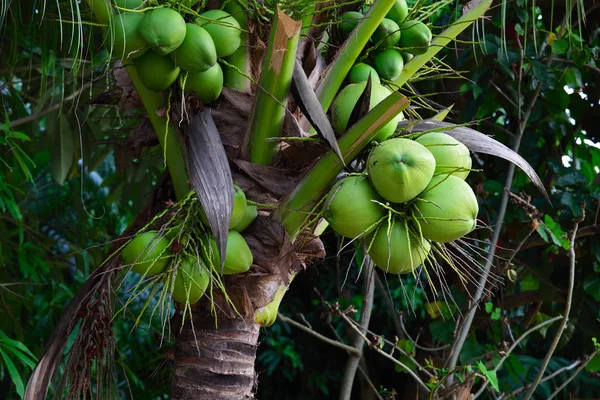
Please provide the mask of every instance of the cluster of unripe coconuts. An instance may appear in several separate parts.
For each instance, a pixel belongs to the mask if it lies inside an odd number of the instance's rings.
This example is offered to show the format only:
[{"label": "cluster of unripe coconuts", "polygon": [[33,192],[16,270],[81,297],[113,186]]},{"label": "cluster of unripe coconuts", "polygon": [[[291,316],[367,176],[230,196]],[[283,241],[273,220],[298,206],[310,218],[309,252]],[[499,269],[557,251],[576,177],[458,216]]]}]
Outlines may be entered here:
[{"label": "cluster of unripe coconuts", "polygon": [[[177,268],[173,285],[172,297],[176,302],[194,304],[200,299],[208,287],[213,273],[221,274],[221,264],[216,242],[213,237],[208,234],[200,238],[200,260],[195,256],[182,252],[175,258],[176,250],[181,250],[181,244],[176,243],[177,233],[160,236],[159,232],[152,230],[137,235],[124,247],[121,253],[125,266],[130,266],[132,271],[146,277],[151,277],[165,272],[176,258]],[[229,228],[223,274],[228,275],[243,273],[249,270],[253,262],[253,257],[249,247],[240,232],[244,231],[257,217],[257,206],[248,204],[244,192],[238,186],[234,184],[234,203]],[[208,221],[202,211],[200,218],[207,227]]]},{"label": "cluster of unripe coconuts", "polygon": [[168,89],[181,74],[180,85],[184,91],[192,91],[205,103],[216,100],[221,94],[224,79],[223,70],[217,60],[232,55],[241,46],[241,29],[239,23],[232,15],[222,10],[212,10],[206,11],[193,21],[187,22],[179,12],[170,8],[154,8],[147,11],[135,10],[142,7],[143,0],[116,0],[116,6],[131,10],[114,16],[108,31],[107,44],[112,50],[112,55],[124,61],[134,61],[141,82],[147,89],[158,92]]}]

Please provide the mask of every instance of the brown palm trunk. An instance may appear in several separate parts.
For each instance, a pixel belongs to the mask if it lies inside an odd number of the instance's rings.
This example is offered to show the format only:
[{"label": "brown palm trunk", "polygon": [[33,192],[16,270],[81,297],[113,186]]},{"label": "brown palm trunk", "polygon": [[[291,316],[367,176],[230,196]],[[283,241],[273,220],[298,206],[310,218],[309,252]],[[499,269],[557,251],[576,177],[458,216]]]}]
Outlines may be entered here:
[{"label": "brown palm trunk", "polygon": [[259,333],[259,325],[252,321],[245,320],[240,317],[233,319],[221,316],[218,320],[218,327],[215,327],[215,318],[211,315],[194,312],[194,318],[193,322],[195,333],[188,318],[178,336],[175,349],[171,399],[184,400],[190,399],[199,400],[215,400],[226,399],[230,400],[254,398],[254,394],[256,386],[256,374],[254,369]]}]

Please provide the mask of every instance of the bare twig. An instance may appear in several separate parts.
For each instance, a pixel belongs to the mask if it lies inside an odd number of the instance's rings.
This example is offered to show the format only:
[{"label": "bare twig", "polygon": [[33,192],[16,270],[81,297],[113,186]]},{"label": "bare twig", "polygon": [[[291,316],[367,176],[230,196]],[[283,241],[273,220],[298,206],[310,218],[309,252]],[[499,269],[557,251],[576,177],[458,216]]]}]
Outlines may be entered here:
[{"label": "bare twig", "polygon": [[532,396],[542,378],[544,373],[555,350],[566,326],[571,308],[574,287],[576,258],[575,243],[576,233],[580,222],[584,220],[585,216],[585,201],[581,207],[581,215],[574,225],[570,240],[570,250],[569,248],[570,261],[569,276],[568,289],[563,318],[551,345],[546,355],[538,373],[534,381],[523,398],[526,400]]},{"label": "bare twig", "polygon": [[570,377],[550,395],[547,400],[550,400],[556,396],[575,378],[585,367],[599,352],[600,354],[600,348],[596,348],[594,352],[591,353],[589,357],[585,360],[573,374],[571,377]]},{"label": "bare twig", "polygon": [[360,356],[361,352],[355,348],[329,338],[320,334],[312,329],[305,326],[299,323],[294,320],[287,317],[280,313],[278,313],[278,319],[291,325],[313,336],[326,343],[344,350],[351,354],[358,356]]},{"label": "bare twig", "polygon": [[[362,349],[364,345],[364,339],[361,335],[356,335],[353,341],[353,346],[357,351],[359,355],[350,354],[347,363],[341,385],[339,400],[350,400],[352,393],[352,389],[354,380],[359,363],[362,356]],[[374,278],[375,272],[373,266],[373,262],[367,255],[364,260],[365,264],[364,279],[364,285],[365,291],[360,318],[360,326],[367,329],[369,325],[373,307],[374,289]]]},{"label": "bare twig", "polygon": [[375,273],[375,282],[379,291],[384,299],[385,304],[388,309],[388,314],[392,320],[396,331],[397,336],[400,338],[404,337],[403,331],[401,327],[401,322],[392,300],[391,299],[388,292],[385,287],[378,274]]},{"label": "bare twig", "polygon": [[424,351],[431,352],[435,352],[444,350],[450,347],[450,344],[445,345],[440,347],[434,348],[425,347],[418,344],[417,343],[409,334],[406,329],[403,322],[404,317],[403,313],[399,318],[400,322],[400,325],[403,332],[407,339],[413,343],[417,349]]},{"label": "bare twig", "polygon": [[[571,364],[561,368],[557,370],[551,374],[543,378],[539,383],[543,383],[552,379],[564,372],[575,368],[581,364],[582,360],[577,360]],[[529,384],[514,390],[507,395],[510,399],[517,395],[529,388],[531,384]],[[507,396],[503,395],[500,400]]]}]

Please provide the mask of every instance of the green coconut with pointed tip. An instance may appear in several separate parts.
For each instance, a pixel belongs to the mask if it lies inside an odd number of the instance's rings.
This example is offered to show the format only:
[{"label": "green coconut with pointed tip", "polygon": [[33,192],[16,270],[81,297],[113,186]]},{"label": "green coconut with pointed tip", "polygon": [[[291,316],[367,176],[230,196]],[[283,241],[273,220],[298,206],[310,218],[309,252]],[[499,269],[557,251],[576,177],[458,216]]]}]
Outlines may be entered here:
[{"label": "green coconut with pointed tip", "polygon": [[375,228],[375,224],[384,216],[385,211],[383,207],[372,200],[383,202],[383,200],[371,185],[367,177],[363,176],[350,176],[337,182],[331,189],[324,203],[324,217],[335,231],[343,236],[350,238],[354,238],[360,235],[367,233]]},{"label": "green coconut with pointed tip", "polygon": [[[226,251],[223,274],[228,275],[243,273],[249,270],[253,262],[253,257],[250,249],[247,243],[241,234],[233,229],[228,232]],[[213,267],[219,272],[221,267],[220,258],[217,248],[216,242],[213,237],[209,238],[202,238],[203,248],[201,253],[205,260],[213,265]]]},{"label": "green coconut with pointed tip", "polygon": [[221,94],[223,87],[223,72],[220,64],[216,63],[210,68],[203,72],[189,72],[185,80],[184,91],[193,91],[203,103],[209,103],[217,99]]},{"label": "green coconut with pointed tip", "polygon": [[385,49],[389,47],[394,46],[397,44],[401,37],[401,32],[399,27],[397,23],[390,19],[384,18],[376,29],[372,36],[372,40],[375,46],[380,49]]},{"label": "green coconut with pointed tip", "polygon": [[140,23],[144,17],[142,13],[132,13],[134,12],[115,15],[107,31],[107,37],[106,42],[108,49],[112,44],[112,56],[121,60],[134,59],[144,54],[149,48],[145,41],[139,33],[138,28]]},{"label": "green coconut with pointed tip", "polygon": [[415,201],[415,217],[420,225],[423,236],[430,240],[438,242],[448,242],[458,239],[474,230],[479,209],[477,199],[471,187],[462,179],[453,175],[438,175],[433,178],[426,189]]},{"label": "green coconut with pointed tip", "polygon": [[469,175],[472,165],[472,161],[469,150],[465,145],[452,137],[442,132],[431,132],[417,138],[416,141],[426,147],[433,155],[436,161],[435,175],[442,174],[451,174],[464,180]]},{"label": "green coconut with pointed tip", "polygon": [[213,40],[207,31],[197,25],[187,22],[185,38],[179,47],[169,54],[170,56],[176,64],[176,65],[185,70],[191,72],[203,72],[208,70],[217,64],[217,54]]},{"label": "green coconut with pointed tip", "polygon": [[[334,101],[331,107],[331,117],[333,127],[337,135],[341,136],[349,127],[347,126],[353,110],[362,94],[366,88],[367,82],[361,82],[348,85],[341,90]],[[391,91],[382,85],[372,82],[369,105],[370,110],[390,95]],[[382,141],[386,139],[394,133],[399,121],[404,118],[401,112],[376,133],[374,140]]]},{"label": "green coconut with pointed tip", "polygon": [[228,13],[221,10],[211,10],[203,13],[195,20],[195,24],[205,29],[213,39],[218,57],[226,57],[234,53],[241,46],[241,27],[237,20]]},{"label": "green coconut with pointed tip", "polygon": [[367,169],[370,180],[378,193],[387,200],[394,203],[404,203],[410,201],[422,192],[432,179],[436,166],[435,159],[430,151],[422,145],[412,140],[400,138],[394,138],[386,141],[373,149],[369,155],[367,162]]},{"label": "green coconut with pointed tip", "polygon": [[374,68],[367,64],[363,63],[358,63],[353,66],[349,72],[348,79],[350,83],[355,83],[366,82],[370,76],[373,83],[380,84],[380,80],[379,76]]},{"label": "green coconut with pointed tip", "polygon": [[410,231],[410,224],[399,218],[394,218],[391,225],[386,221],[371,235],[367,239],[367,244],[368,254],[376,265],[382,270],[388,273],[399,274],[406,274],[413,271],[426,260],[431,248],[429,241],[421,239],[418,233],[414,231]]},{"label": "green coconut with pointed tip", "polygon": [[[244,192],[238,185],[234,184],[233,187],[234,191],[233,196],[233,208],[229,225],[229,229],[233,229],[243,219],[247,206],[246,197]],[[203,210],[200,213],[200,217],[202,221],[205,225],[208,225],[208,221],[206,216]]]},{"label": "green coconut with pointed tip", "polygon": [[158,237],[158,231],[149,231],[140,234],[133,238],[129,242],[123,249],[121,253],[122,258],[125,264],[131,265],[131,271],[148,277],[156,275],[164,271],[171,259],[172,254],[169,248],[169,241],[164,237]]},{"label": "green coconut with pointed tip", "polygon": [[406,0],[396,0],[394,4],[386,16],[386,18],[390,19],[399,24],[405,21],[409,13],[408,4],[407,6]]},{"label": "green coconut with pointed tip", "polygon": [[[126,9],[132,10],[137,9],[141,9],[141,7],[144,2],[144,0],[114,0],[115,6]],[[117,10],[117,12],[121,12],[123,10]],[[142,15],[144,14],[139,14]]]},{"label": "green coconut with pointed tip", "polygon": [[338,31],[342,38],[347,38],[365,16],[361,13],[356,11],[349,11],[342,14],[339,18],[340,23],[338,25]]},{"label": "green coconut with pointed tip", "polygon": [[414,20],[410,20],[403,22],[400,26],[401,36],[397,46],[415,55],[425,54],[432,40],[432,34],[430,29],[422,22]]},{"label": "green coconut with pointed tip", "polygon": [[178,265],[173,286],[172,297],[176,302],[193,304],[199,301],[207,289],[210,282],[210,273],[207,267],[193,258],[188,256],[184,256]]},{"label": "green coconut with pointed tip", "polygon": [[257,218],[258,214],[258,209],[256,205],[247,205],[244,215],[242,219],[233,229],[238,232],[242,232]]},{"label": "green coconut with pointed tip", "polygon": [[381,78],[389,80],[394,80],[399,77],[404,67],[404,60],[401,53],[397,49],[389,48],[375,55],[374,60],[375,68]]},{"label": "green coconut with pointed tip", "polygon": [[150,90],[156,92],[160,92],[169,88],[176,80],[179,75],[180,69],[175,64],[169,56],[160,55],[152,50],[135,59],[135,64],[140,79],[144,86]]},{"label": "green coconut with pointed tip", "polygon": [[166,55],[172,52],[179,47],[184,40],[186,35],[186,23],[182,16],[175,10],[168,8],[157,8],[146,12],[138,28],[140,34],[148,44],[150,48],[160,55]]}]

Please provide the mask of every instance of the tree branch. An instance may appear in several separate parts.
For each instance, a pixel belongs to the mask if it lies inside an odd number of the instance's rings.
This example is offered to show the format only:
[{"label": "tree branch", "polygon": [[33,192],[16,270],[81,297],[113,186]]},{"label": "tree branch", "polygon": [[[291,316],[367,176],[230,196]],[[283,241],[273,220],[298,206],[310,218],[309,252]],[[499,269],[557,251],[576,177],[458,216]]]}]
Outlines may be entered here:
[{"label": "tree branch", "polygon": [[570,377],[550,395],[547,400],[550,400],[556,396],[575,378],[585,367],[599,352],[600,354],[600,348],[596,348],[594,352],[591,353],[589,357],[585,360],[573,374],[571,377]]},{"label": "tree branch", "polygon": [[[572,369],[576,367],[582,363],[579,359],[571,364],[557,370],[551,374],[543,378],[539,383],[543,383],[550,380],[564,372]],[[508,394],[509,398],[513,398],[517,395],[526,390],[532,384],[529,384],[515,390]],[[502,396],[500,400],[506,396]]]}]

